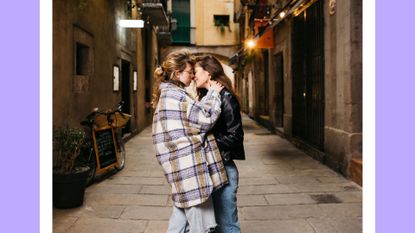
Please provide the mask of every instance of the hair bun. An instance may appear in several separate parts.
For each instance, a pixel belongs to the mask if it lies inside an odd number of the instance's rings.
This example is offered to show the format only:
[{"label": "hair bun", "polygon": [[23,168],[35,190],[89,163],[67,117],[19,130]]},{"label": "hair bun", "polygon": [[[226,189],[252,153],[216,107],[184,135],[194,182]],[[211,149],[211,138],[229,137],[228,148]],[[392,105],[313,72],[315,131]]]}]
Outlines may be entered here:
[{"label": "hair bun", "polygon": [[161,66],[158,66],[155,70],[155,75],[159,76],[163,76],[164,70]]}]

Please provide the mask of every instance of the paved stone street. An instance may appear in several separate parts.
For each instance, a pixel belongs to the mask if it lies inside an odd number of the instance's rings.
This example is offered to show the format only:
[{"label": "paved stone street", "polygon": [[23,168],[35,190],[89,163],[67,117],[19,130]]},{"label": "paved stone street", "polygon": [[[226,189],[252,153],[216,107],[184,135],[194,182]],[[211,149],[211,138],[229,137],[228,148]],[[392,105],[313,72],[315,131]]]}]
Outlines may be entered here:
[{"label": "paved stone street", "polygon": [[[362,192],[361,187],[341,176],[308,156],[280,137],[271,133],[244,115],[246,161],[236,161],[240,174],[240,183],[238,193],[239,216],[243,233],[355,233],[362,232]],[[106,179],[87,188],[84,205],[79,208],[65,210],[53,209],[53,233],[164,233],[166,229],[171,210],[171,203],[169,195],[169,187],[155,158],[151,140],[151,126],[130,140],[126,143],[127,160],[125,169],[118,173]]]}]

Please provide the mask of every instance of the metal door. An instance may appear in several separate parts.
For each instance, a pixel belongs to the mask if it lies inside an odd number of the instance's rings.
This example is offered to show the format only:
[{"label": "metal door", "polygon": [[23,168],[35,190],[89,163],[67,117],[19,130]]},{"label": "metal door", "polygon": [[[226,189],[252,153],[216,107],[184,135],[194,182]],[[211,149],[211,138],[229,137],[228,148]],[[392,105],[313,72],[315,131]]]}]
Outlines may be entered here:
[{"label": "metal door", "polygon": [[321,150],[323,150],[324,142],[324,35],[323,12],[323,1],[320,0],[313,4],[299,15],[294,18],[292,36],[292,66],[293,88],[293,94],[292,98],[293,104],[293,135],[303,140]]}]

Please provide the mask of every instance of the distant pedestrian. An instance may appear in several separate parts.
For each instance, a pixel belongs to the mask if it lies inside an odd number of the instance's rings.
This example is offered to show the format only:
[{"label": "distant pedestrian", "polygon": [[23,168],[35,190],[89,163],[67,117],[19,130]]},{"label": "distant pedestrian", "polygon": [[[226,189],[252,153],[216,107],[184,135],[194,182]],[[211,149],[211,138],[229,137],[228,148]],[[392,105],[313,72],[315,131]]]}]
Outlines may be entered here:
[{"label": "distant pedestrian", "polygon": [[214,56],[202,56],[196,58],[195,69],[195,75],[194,79],[197,89],[199,98],[204,99],[208,93],[209,82],[213,80],[221,83],[224,87],[220,94],[221,102],[221,114],[218,120],[212,130],[213,132],[224,162],[229,182],[230,183],[212,194],[217,224],[216,233],[240,233],[240,224],[238,219],[237,200],[236,196],[239,182],[239,175],[238,170],[233,160],[236,159],[241,160],[245,160],[245,154],[243,142],[244,136],[240,111],[240,104],[232,87],[231,81],[226,75],[220,62]]},{"label": "distant pedestrian", "polygon": [[173,52],[168,55],[162,65],[155,70],[154,74],[156,81],[153,96],[153,105],[155,109],[153,119],[152,136],[158,162],[162,166],[167,180],[171,187],[173,205],[173,210],[169,223],[167,233],[180,233],[185,232],[198,233],[213,232],[216,225],[211,196],[213,192],[227,183],[227,177],[220,153],[214,138],[208,131],[213,127],[221,112],[221,101],[219,93],[224,86],[216,82],[212,81],[207,84],[207,92],[204,98],[200,99],[200,102],[195,100],[185,91],[184,87],[189,86],[194,74],[193,67],[194,61],[192,56],[188,51]]}]

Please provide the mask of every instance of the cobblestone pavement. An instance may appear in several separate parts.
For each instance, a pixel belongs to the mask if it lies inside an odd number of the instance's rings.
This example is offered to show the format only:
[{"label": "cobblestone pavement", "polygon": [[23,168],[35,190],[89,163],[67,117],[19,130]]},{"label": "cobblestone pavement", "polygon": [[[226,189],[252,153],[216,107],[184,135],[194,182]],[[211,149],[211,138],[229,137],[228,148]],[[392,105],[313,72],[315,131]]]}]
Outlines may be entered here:
[{"label": "cobblestone pavement", "polygon": [[[362,232],[362,191],[361,187],[338,174],[308,156],[296,148],[286,140],[264,129],[249,118],[244,115],[246,161],[236,161],[240,174],[240,181],[238,195],[239,216],[243,233],[355,233]],[[169,195],[169,188],[162,171],[155,159],[151,139],[151,127],[149,127],[126,143],[127,158],[126,167],[120,172],[106,179],[87,188],[83,207],[67,210],[53,209],[53,233],[164,233],[166,229],[171,210],[171,203]]]}]

